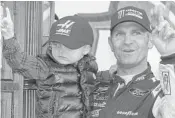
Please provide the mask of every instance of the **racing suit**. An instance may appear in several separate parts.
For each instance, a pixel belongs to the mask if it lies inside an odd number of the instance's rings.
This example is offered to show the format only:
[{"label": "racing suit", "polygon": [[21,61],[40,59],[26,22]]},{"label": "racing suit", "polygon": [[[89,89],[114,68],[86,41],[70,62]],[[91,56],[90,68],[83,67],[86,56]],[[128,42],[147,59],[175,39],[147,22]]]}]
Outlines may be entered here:
[{"label": "racing suit", "polygon": [[[170,55],[172,56],[162,58],[162,62],[160,64],[159,73],[159,77],[160,81],[157,79],[155,77],[151,71],[151,68],[148,63],[148,68],[143,72],[133,77],[131,81],[126,85],[125,86],[125,81],[121,77],[117,75],[117,71],[109,75],[109,71],[104,71],[99,74],[97,78],[99,78],[98,81],[102,81],[96,86],[96,88],[91,96],[93,101],[93,109],[91,113],[91,117],[94,118],[96,117],[101,118],[175,118],[175,99],[174,94],[175,86],[174,88],[175,82],[174,77],[175,79],[174,69],[175,55]],[[104,87],[104,81],[102,80],[105,80],[107,84]]]},{"label": "racing suit", "polygon": [[82,58],[79,62],[75,64],[65,65],[59,64],[53,57],[49,48],[46,55],[39,55],[36,57],[28,55],[25,53],[20,51],[19,45],[16,40],[13,38],[4,41],[3,50],[3,55],[6,59],[8,63],[11,67],[13,71],[22,74],[25,78],[32,79],[36,79],[36,83],[37,89],[36,94],[37,94],[36,110],[37,118],[86,118],[88,113],[89,105],[89,101],[88,97],[91,90],[90,90],[94,83],[88,83],[87,80],[94,79],[94,75],[97,71],[97,65],[93,56],[87,55]]}]

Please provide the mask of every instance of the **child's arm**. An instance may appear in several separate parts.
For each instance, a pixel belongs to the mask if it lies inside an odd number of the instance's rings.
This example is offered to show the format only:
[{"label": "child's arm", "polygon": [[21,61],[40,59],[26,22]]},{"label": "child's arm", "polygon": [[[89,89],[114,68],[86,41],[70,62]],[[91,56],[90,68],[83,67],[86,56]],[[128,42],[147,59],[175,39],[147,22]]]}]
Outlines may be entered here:
[{"label": "child's arm", "polygon": [[1,24],[1,29],[2,35],[4,39],[3,44],[3,56],[6,58],[7,62],[10,66],[14,72],[17,72],[21,74],[25,77],[31,79],[42,79],[47,76],[45,75],[48,73],[47,68],[45,64],[45,63],[33,56],[27,55],[26,53],[22,52],[21,53],[20,47],[17,41],[14,37],[14,32],[13,23],[11,19],[10,12],[8,8],[6,8],[6,10],[7,16],[2,19]]},{"label": "child's arm", "polygon": [[46,78],[47,74],[48,74],[48,70],[46,65],[43,61],[38,58],[34,56],[31,56],[26,53],[21,51],[20,48],[19,43],[14,38],[10,38],[12,39],[4,40],[3,45],[3,55],[5,58],[7,62],[14,72],[16,72],[22,74],[25,78],[34,79],[42,79]]},{"label": "child's arm", "polygon": [[91,107],[90,102],[92,101],[90,96],[91,96],[93,90],[94,90],[96,82],[95,83],[96,79],[97,67],[97,63],[95,61],[95,57],[91,56],[87,56],[83,58],[80,62],[79,64],[78,62],[78,67],[80,71],[81,76],[80,83],[83,95],[82,98],[84,104],[87,111],[87,113],[88,115],[86,116],[89,116],[91,109]]}]

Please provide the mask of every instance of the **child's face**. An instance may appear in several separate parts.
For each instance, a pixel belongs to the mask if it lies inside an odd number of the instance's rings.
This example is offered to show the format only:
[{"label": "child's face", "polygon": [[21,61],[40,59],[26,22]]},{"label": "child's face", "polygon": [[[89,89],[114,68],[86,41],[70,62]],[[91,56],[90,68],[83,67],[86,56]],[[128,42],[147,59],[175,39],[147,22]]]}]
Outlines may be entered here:
[{"label": "child's face", "polygon": [[87,49],[87,45],[79,48],[77,49],[70,49],[66,47],[62,44],[55,42],[51,42],[52,52],[53,57],[60,63],[63,64],[71,64],[79,61],[82,57],[88,53],[89,53],[90,49],[91,48]]}]

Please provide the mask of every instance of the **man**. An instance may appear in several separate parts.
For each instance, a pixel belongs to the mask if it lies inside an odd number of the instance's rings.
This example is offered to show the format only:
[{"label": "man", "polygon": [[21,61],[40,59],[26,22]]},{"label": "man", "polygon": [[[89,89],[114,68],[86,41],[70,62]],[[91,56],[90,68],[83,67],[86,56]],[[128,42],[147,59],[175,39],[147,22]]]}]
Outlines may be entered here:
[{"label": "man", "polygon": [[[175,37],[172,37],[174,33],[172,29],[165,20],[161,20],[157,27],[152,31],[151,27],[150,22],[145,11],[134,7],[129,6],[118,10],[111,18],[111,37],[109,37],[109,42],[111,49],[115,56],[117,60],[117,69],[111,74],[109,74],[109,71],[101,72],[97,78],[100,78],[105,81],[99,83],[96,90],[93,93],[92,97],[94,100],[93,108],[92,117],[107,118],[168,118],[174,118],[175,106],[173,99],[175,98],[173,85],[175,80],[174,67],[175,61],[175,49],[172,43],[175,42]],[[147,63],[148,50],[152,48],[154,44],[162,56],[161,58],[162,60],[160,66],[159,78],[156,79],[151,71],[151,68],[148,62]],[[166,78],[166,82],[172,82],[170,83],[162,83]],[[105,87],[103,86],[105,82],[108,84]],[[101,98],[108,98],[106,100]],[[160,81],[157,80],[160,79]]]}]

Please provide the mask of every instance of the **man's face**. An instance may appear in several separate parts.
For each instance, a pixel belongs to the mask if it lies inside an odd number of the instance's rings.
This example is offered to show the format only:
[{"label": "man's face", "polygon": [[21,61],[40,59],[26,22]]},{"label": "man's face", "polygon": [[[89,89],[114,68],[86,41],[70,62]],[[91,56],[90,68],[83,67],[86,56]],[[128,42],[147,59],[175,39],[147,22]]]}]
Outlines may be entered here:
[{"label": "man's face", "polygon": [[70,64],[78,62],[81,58],[89,52],[89,51],[86,46],[81,47],[77,49],[70,49],[59,43],[55,42],[56,43],[52,42],[51,44],[52,50],[52,54],[53,56],[59,63],[64,64]]},{"label": "man's face", "polygon": [[137,65],[144,61],[147,61],[147,56],[149,47],[150,48],[152,48],[152,45],[150,41],[149,40],[149,34],[146,29],[145,29],[140,25],[134,22],[123,22],[116,26],[113,30],[110,38],[109,39],[109,43],[114,54],[117,60],[118,64],[122,65],[126,67],[132,67]]}]

